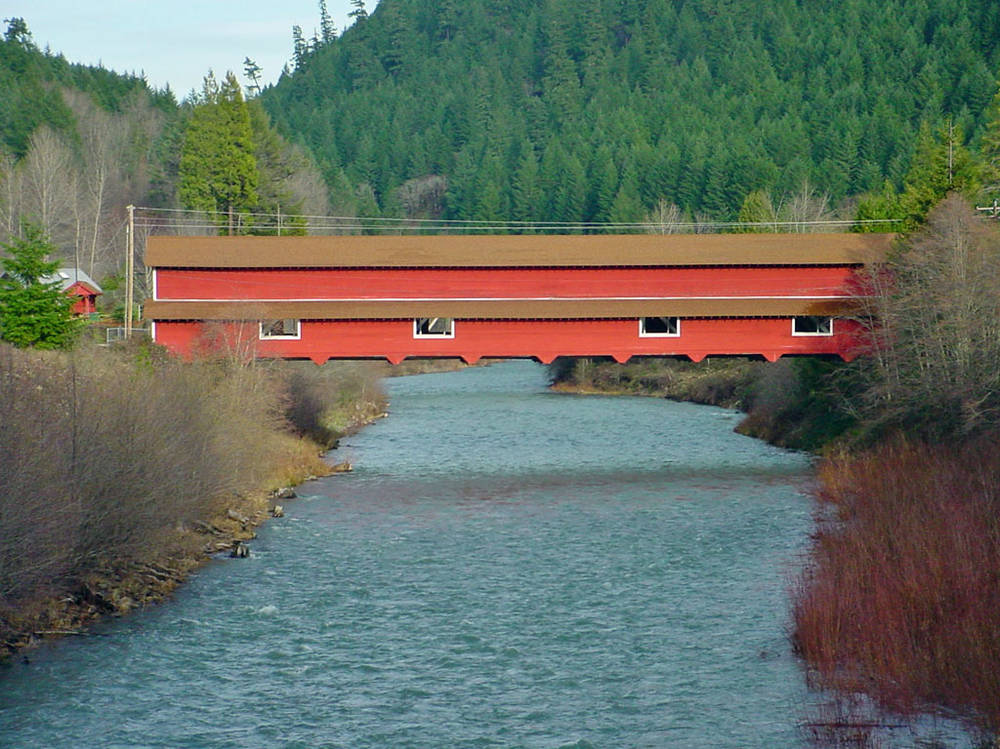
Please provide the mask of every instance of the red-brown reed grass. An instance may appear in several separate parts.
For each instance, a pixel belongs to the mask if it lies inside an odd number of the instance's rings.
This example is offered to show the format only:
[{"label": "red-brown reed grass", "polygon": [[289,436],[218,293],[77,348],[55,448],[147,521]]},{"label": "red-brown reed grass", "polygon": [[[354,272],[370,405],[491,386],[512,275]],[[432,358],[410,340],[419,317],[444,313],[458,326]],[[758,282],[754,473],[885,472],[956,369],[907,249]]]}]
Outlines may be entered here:
[{"label": "red-brown reed grass", "polygon": [[996,736],[1000,731],[1000,452],[996,438],[981,438],[973,444],[958,446],[927,446],[900,440],[889,442],[861,456],[830,459],[821,467],[821,499],[835,503],[836,512],[822,522],[812,552],[811,564],[794,589],[794,641],[819,685],[848,693],[867,693],[887,710],[904,715],[927,711],[951,713]]}]

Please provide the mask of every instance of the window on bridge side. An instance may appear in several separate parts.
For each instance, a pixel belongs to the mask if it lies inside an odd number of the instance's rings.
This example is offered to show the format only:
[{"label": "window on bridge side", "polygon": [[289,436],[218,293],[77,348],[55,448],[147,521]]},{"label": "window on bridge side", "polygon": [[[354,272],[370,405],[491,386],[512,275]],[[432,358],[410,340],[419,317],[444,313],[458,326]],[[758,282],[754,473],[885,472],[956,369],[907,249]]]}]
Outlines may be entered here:
[{"label": "window on bridge side", "polygon": [[792,336],[833,336],[833,318],[820,316],[798,316],[792,318]]},{"label": "window on bridge side", "polygon": [[296,319],[280,319],[276,320],[265,320],[260,322],[260,331],[259,336],[260,340],[275,339],[296,340],[301,338],[300,329],[300,321]]},{"label": "window on bridge side", "polygon": [[645,317],[639,319],[639,333],[640,337],[680,337],[680,319],[677,317]]},{"label": "window on bridge side", "polygon": [[454,321],[452,318],[435,317],[431,318],[416,318],[414,321],[414,338],[420,338],[425,337],[450,338],[454,338]]}]

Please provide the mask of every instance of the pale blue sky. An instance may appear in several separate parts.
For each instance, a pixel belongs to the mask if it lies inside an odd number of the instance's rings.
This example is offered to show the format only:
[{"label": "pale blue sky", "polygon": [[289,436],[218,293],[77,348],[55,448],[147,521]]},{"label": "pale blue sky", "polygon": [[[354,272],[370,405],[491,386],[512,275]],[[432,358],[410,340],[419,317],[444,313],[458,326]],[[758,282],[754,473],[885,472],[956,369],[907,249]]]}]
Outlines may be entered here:
[{"label": "pale blue sky", "polygon": [[[23,17],[37,46],[61,53],[71,62],[98,64],[119,72],[144,72],[150,84],[160,89],[169,83],[179,101],[193,88],[198,89],[210,67],[220,78],[231,69],[243,80],[243,61],[248,55],[263,68],[263,83],[274,83],[292,56],[292,25],[299,25],[308,39],[319,27],[319,0],[6,0],[1,0],[0,18]],[[339,32],[349,24],[350,0],[327,0],[327,7]],[[370,13],[376,5],[375,0],[365,3]]]}]

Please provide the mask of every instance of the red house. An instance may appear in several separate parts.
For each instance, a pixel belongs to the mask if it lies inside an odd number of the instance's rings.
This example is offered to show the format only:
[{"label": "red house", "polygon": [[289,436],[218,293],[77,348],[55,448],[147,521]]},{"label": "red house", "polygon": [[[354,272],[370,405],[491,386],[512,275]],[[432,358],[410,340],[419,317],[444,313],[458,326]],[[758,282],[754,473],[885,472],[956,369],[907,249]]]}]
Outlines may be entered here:
[{"label": "red house", "polygon": [[96,298],[104,293],[99,285],[86,273],[81,269],[73,267],[62,267],[55,274],[41,278],[44,283],[59,283],[61,288],[67,295],[77,297],[77,301],[72,308],[73,315],[86,316],[96,313]]},{"label": "red house", "polygon": [[145,316],[153,321],[153,339],[184,356],[221,344],[260,357],[308,358],[320,364],[330,358],[459,357],[470,363],[484,357],[532,357],[547,363],[559,356],[612,356],[621,363],[636,355],[685,355],[696,361],[710,355],[761,355],[770,360],[789,354],[834,354],[849,359],[858,353],[860,325],[850,318],[855,273],[864,263],[883,258],[893,236],[882,234],[725,234],[709,235],[225,237],[149,237],[145,261],[153,271],[153,298],[145,303]]}]

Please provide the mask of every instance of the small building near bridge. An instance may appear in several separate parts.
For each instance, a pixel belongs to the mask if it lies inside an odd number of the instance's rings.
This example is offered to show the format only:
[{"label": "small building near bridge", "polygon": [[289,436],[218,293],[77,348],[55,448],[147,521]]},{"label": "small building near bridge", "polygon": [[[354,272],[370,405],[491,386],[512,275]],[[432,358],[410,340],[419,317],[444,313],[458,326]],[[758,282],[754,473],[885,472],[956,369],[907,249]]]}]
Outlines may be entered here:
[{"label": "small building near bridge", "polygon": [[852,359],[864,344],[858,319],[859,269],[886,256],[892,234],[843,234],[539,235],[485,236],[195,237],[155,236],[148,238],[145,260],[153,275],[153,296],[144,306],[155,340],[184,357],[224,347],[246,356],[310,359],[320,364],[330,358],[384,358],[396,363],[408,357],[508,358],[533,357],[546,364],[560,356],[609,356],[622,363],[633,356],[685,356],[696,361],[714,355],[758,355],[772,361],[784,355],[834,355]]},{"label": "small building near bridge", "polygon": [[81,269],[67,266],[60,268],[55,274],[41,278],[42,283],[58,283],[63,292],[77,299],[72,309],[73,314],[77,316],[88,316],[96,313],[96,307],[97,297],[103,294],[101,287],[85,272]]}]

